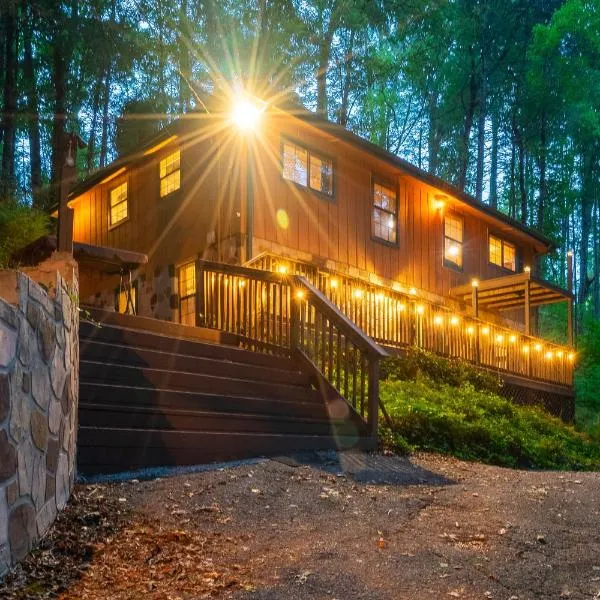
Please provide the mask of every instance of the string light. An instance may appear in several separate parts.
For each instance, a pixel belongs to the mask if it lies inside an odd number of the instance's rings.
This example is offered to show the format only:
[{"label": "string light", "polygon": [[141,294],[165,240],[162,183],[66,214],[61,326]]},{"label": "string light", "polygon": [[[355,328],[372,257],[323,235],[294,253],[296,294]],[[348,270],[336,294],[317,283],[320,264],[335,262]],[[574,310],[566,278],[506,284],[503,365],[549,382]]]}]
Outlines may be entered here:
[{"label": "string light", "polygon": [[540,352],[542,349],[542,345],[540,343],[536,343],[534,347],[534,348],[536,352]]},{"label": "string light", "polygon": [[528,354],[529,352],[529,347],[528,345],[524,345],[522,349],[522,350],[524,354]]},{"label": "string light", "polygon": [[575,354],[573,353],[569,353],[568,357],[569,361],[573,361],[575,357]]},{"label": "string light", "polygon": [[436,315],[434,318],[434,324],[439,325],[441,325],[443,322],[443,317],[439,315]]},{"label": "string light", "polygon": [[361,299],[363,296],[363,291],[360,289],[355,289],[354,292],[354,297],[357,299]]},{"label": "string light", "polygon": [[425,308],[424,306],[419,304],[419,305],[416,306],[415,309],[418,314],[423,314],[425,310]]},{"label": "string light", "polygon": [[517,340],[517,339],[516,335],[511,335],[509,338],[509,342],[514,344]]},{"label": "string light", "polygon": [[338,284],[338,283],[337,279],[331,279],[330,282],[330,287],[333,289],[337,288]]},{"label": "string light", "polygon": [[545,355],[546,359],[550,360],[551,359],[552,359],[554,355],[552,351],[547,351]]},{"label": "string light", "polygon": [[401,312],[405,310],[406,307],[405,304],[401,303],[400,302],[397,306],[397,310]]},{"label": "string light", "polygon": [[413,287],[411,287],[409,291],[410,295],[417,295],[417,290]]},{"label": "string light", "polygon": [[281,274],[287,274],[288,270],[288,267],[284,265],[279,265],[277,269],[277,271]]},{"label": "string light", "polygon": [[481,333],[484,335],[489,335],[490,331],[488,326],[482,328]]},{"label": "string light", "polygon": [[458,325],[459,321],[459,318],[456,316],[452,316],[450,319],[450,324],[454,326]]},{"label": "string light", "polygon": [[466,331],[468,335],[473,335],[474,331],[474,327],[472,326],[468,326],[470,327],[467,327]]},{"label": "string light", "polygon": [[305,294],[306,293],[302,290],[298,290],[296,293],[296,298],[300,300],[301,300],[304,298]]},{"label": "string light", "polygon": [[563,356],[563,351],[559,350],[556,354],[558,358],[562,358]]},{"label": "string light", "polygon": [[379,293],[375,296],[375,300],[378,302],[379,302],[383,301],[385,297],[383,293]]},{"label": "string light", "polygon": [[244,280],[240,280],[238,285],[239,285],[240,289],[241,288],[245,287],[246,283],[246,281]]},{"label": "string light", "polygon": [[496,342],[500,344],[504,342],[504,336],[500,334],[496,336]]},{"label": "string light", "polygon": [[479,287],[479,280],[475,278],[471,280],[471,286],[475,288]]}]

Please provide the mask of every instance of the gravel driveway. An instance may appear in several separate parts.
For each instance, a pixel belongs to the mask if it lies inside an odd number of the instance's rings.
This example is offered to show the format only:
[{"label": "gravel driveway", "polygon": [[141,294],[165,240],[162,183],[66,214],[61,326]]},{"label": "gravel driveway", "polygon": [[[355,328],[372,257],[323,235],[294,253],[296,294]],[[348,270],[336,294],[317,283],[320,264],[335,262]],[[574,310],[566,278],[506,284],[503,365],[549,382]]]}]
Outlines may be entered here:
[{"label": "gravel driveway", "polygon": [[565,598],[600,599],[600,478],[599,474],[516,471],[423,454],[410,458],[323,453],[258,461],[211,471],[139,481],[79,485],[70,504],[40,548],[0,586],[0,598],[129,599],[165,599],[228,598],[239,600],[316,600],[465,598],[512,600]]}]

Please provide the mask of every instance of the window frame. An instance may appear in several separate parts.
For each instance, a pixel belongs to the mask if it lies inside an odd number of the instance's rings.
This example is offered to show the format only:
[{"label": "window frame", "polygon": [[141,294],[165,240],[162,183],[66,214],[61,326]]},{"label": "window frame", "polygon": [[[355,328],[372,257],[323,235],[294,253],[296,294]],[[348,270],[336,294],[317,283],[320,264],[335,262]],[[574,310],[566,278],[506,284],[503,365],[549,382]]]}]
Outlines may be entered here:
[{"label": "window frame", "polygon": [[[515,274],[519,272],[520,258],[520,249],[517,244],[493,232],[488,231],[488,241],[487,250],[488,264],[493,267],[501,270],[507,273]],[[500,241],[501,247],[501,265],[491,261],[490,250],[490,238],[493,237]],[[514,270],[504,266],[504,251],[505,245],[511,246],[514,250],[514,262],[515,266]]]},{"label": "window frame", "polygon": [[[336,162],[333,157],[324,152],[315,149],[299,140],[286,135],[280,135],[280,176],[283,181],[289,184],[296,185],[301,189],[309,192],[330,202],[335,202],[336,196],[336,179],[337,167]],[[307,181],[306,185],[285,177],[284,172],[285,163],[284,158],[284,147],[285,143],[291,144],[307,152]],[[323,161],[330,161],[332,172],[331,181],[331,194],[316,189],[311,186],[311,158],[313,155]]]},{"label": "window frame", "polygon": [[[157,171],[158,169],[158,194],[159,200],[167,198],[181,191],[183,182],[182,181],[182,156],[181,147],[176,147],[164,152],[158,158]],[[179,187],[164,195],[161,194],[161,187],[162,181],[177,171],[179,171]],[[179,151],[179,168],[165,174],[165,176],[161,178],[161,163],[175,153]]]},{"label": "window frame", "polygon": [[[194,316],[194,322],[191,326],[196,326],[196,315],[198,308],[196,305],[197,287],[198,283],[196,279],[196,274],[195,267],[196,261],[193,259],[181,263],[176,267],[177,281],[178,309],[179,311],[179,324],[187,325],[189,324],[182,321],[182,301],[184,300],[193,299],[194,309],[193,314]],[[194,275],[194,288],[192,293],[183,296],[181,292],[181,275],[182,269],[189,267],[192,264]]]},{"label": "window frame", "polygon": [[[464,258],[465,230],[465,219],[464,215],[453,211],[449,211],[443,215],[442,224],[442,232],[443,238],[442,249],[443,267],[454,270],[458,272],[464,272]],[[449,217],[461,220],[462,225],[461,229],[462,233],[462,240],[456,240],[456,239],[446,235],[446,218]],[[461,264],[459,264],[446,257],[446,238],[459,246],[460,250]]]},{"label": "window frame", "polygon": [[[108,217],[108,230],[110,231],[116,228],[130,220],[129,189],[129,181],[128,177],[113,185],[107,185],[107,195]],[[126,203],[127,209],[127,216],[113,224],[112,221],[112,213],[111,196],[112,192],[125,184],[127,187],[127,192],[125,200],[117,204]]]},{"label": "window frame", "polygon": [[[370,210],[371,232],[371,240],[375,242],[390,247],[399,248],[399,222],[400,208],[399,204],[400,200],[398,187],[398,183],[388,178],[373,173],[371,174],[370,197]],[[374,234],[374,210],[376,209],[395,217],[395,241],[389,241]],[[375,184],[383,186],[394,191],[395,195],[396,212],[394,213],[385,209],[375,205]]]}]

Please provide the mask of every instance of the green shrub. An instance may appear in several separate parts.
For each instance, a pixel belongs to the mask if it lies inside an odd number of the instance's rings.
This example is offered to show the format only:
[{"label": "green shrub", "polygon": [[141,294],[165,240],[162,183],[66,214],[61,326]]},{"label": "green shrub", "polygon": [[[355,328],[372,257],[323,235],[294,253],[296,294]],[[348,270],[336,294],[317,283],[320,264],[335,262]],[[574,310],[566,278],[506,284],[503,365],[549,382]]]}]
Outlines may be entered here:
[{"label": "green shrub", "polygon": [[25,204],[12,200],[0,200],[0,267],[9,267],[11,255],[40,237],[48,233],[49,227],[49,219],[48,215]]},{"label": "green shrub", "polygon": [[476,390],[488,391],[498,393],[502,386],[502,382],[498,376],[491,372],[478,368],[463,360],[459,359],[442,357],[415,347],[407,350],[402,354],[389,357],[383,360],[380,367],[381,379],[401,380],[405,381],[412,380],[417,380],[424,377],[438,383],[443,383],[457,387],[466,384],[471,384]]},{"label": "green shrub", "polygon": [[383,446],[395,450],[397,437],[400,451],[404,453],[411,447],[450,454],[462,459],[473,460],[510,467],[549,469],[600,469],[600,445],[589,436],[579,432],[538,408],[518,406],[491,392],[477,390],[468,382],[458,387],[422,378],[415,381],[388,380],[381,383],[381,396],[394,427],[394,434],[383,423],[380,438]]}]

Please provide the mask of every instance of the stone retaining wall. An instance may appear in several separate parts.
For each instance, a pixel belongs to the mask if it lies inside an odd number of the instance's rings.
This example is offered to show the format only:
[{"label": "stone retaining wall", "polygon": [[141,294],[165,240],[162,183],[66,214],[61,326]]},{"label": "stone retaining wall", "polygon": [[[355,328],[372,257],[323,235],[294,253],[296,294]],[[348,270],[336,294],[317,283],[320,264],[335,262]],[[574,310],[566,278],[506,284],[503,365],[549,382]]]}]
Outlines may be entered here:
[{"label": "stone retaining wall", "polygon": [[78,323],[76,267],[73,263],[71,282],[67,282],[57,271],[53,271],[54,282],[48,280],[48,270],[43,278],[48,291],[23,273],[3,272],[0,278],[0,578],[32,549],[54,521],[58,511],[66,505],[73,486],[75,474],[78,394]]}]

